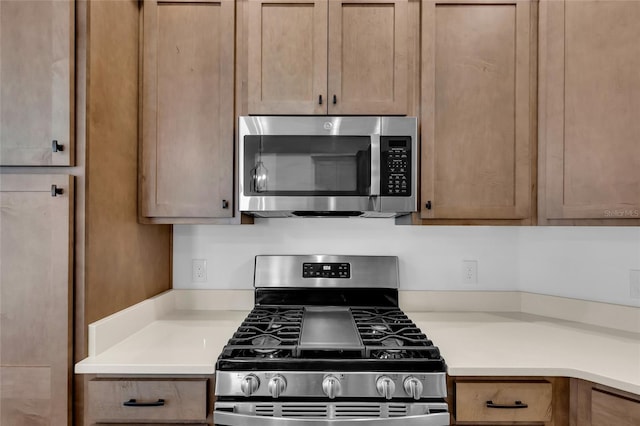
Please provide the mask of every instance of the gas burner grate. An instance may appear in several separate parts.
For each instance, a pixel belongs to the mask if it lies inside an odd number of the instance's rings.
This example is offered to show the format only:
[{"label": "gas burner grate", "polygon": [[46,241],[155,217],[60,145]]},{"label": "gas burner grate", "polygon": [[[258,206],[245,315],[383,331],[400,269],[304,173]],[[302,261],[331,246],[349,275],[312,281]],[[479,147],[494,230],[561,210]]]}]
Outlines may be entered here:
[{"label": "gas burner grate", "polygon": [[226,349],[229,356],[244,358],[268,359],[291,358],[299,340],[303,314],[303,308],[285,308],[266,306],[258,306],[252,310],[229,341]]},{"label": "gas burner grate", "polygon": [[399,309],[392,308],[371,307],[373,308],[353,308],[351,311],[362,340],[366,348],[366,357],[378,359],[440,359],[440,353],[437,347],[433,346],[433,342]]},{"label": "gas burner grate", "polygon": [[312,351],[308,350],[300,351],[300,339],[305,309],[300,307],[255,306],[229,341],[223,352],[223,357],[247,361],[253,359],[261,361],[296,359],[305,360],[323,360],[356,359],[408,361],[412,359],[421,360],[441,360],[440,352],[420,329],[398,308],[378,307],[365,307],[351,308],[350,311],[363,345],[350,351],[332,351],[327,348]]}]

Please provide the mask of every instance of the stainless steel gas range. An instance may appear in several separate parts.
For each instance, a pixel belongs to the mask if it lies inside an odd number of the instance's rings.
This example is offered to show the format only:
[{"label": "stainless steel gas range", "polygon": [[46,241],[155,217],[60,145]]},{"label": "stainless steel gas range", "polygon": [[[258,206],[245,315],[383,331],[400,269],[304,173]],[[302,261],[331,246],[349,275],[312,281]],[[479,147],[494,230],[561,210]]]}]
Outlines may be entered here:
[{"label": "stainless steel gas range", "polygon": [[442,426],[450,424],[446,401],[446,364],[438,349],[398,307],[398,258],[386,256],[344,256],[312,255],[308,256],[257,256],[255,264],[255,306],[224,348],[217,362],[214,419],[215,425],[234,426],[346,426],[354,424],[365,426]]}]

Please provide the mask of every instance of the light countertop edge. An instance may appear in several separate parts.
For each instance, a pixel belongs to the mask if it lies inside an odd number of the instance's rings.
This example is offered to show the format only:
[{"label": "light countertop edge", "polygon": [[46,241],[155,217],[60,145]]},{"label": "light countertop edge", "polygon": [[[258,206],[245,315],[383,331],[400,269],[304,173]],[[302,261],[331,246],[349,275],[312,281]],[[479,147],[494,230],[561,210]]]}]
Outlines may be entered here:
[{"label": "light countertop edge", "polygon": [[[448,365],[448,373],[453,376],[551,376],[579,378],[640,395],[640,334],[561,319],[520,312],[416,312],[414,308],[406,313],[439,347]],[[93,342],[109,342],[98,346],[102,349],[76,364],[75,373],[82,374],[144,375],[210,375],[215,373],[215,362],[223,347],[249,311],[253,303],[251,291],[235,292],[174,290],[143,302],[153,300],[165,307],[134,324],[127,334],[122,328],[128,317],[140,318],[134,306],[99,321],[100,327],[94,328]],[[622,307],[624,315],[634,314],[634,308]],[[497,308],[504,307],[504,303],[499,303]],[[513,295],[506,295],[507,302]],[[605,311],[609,312],[612,308],[607,306]],[[166,307],[169,297],[172,302]]]}]

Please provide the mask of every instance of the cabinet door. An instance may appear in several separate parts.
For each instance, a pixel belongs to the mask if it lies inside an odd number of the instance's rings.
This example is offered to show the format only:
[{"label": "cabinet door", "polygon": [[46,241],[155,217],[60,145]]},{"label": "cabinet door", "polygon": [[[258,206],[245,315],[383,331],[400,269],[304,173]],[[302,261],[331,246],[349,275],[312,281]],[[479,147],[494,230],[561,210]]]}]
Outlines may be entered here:
[{"label": "cabinet door", "polygon": [[148,217],[232,217],[233,169],[233,122],[234,0],[219,0],[214,2],[144,1],[143,6],[144,41],[143,46],[142,166],[141,190],[142,198],[142,215]]},{"label": "cabinet door", "polygon": [[407,113],[408,37],[407,0],[331,0],[329,4],[329,69],[328,92],[330,97],[329,114],[403,115]]},{"label": "cabinet door", "polygon": [[535,97],[535,60],[533,56],[532,11],[537,3],[526,1],[458,2],[459,1],[427,1],[423,2],[422,136],[422,197],[421,218],[426,219],[525,219],[531,216],[532,160],[534,145],[534,126],[532,101]]},{"label": "cabinet door", "polygon": [[[73,130],[74,1],[68,0],[1,0],[0,5],[0,165],[70,165],[73,159]],[[53,140],[63,147],[53,153]]]},{"label": "cabinet door", "polygon": [[640,395],[632,394],[579,379],[571,379],[571,410],[572,414],[571,425],[582,426],[636,426],[640,424]]},{"label": "cabinet door", "polygon": [[[71,279],[71,230],[73,197],[71,177],[63,175],[0,175],[0,295],[0,408],[0,425],[68,425],[68,415],[70,387],[71,323],[70,297]],[[52,184],[64,192],[52,197]]]},{"label": "cabinet door", "polygon": [[545,1],[540,3],[540,79],[539,132],[540,138],[540,215],[546,219],[640,219],[640,76],[640,1]]},{"label": "cabinet door", "polygon": [[327,114],[327,0],[253,0],[247,3],[248,15],[248,109],[250,114]]}]

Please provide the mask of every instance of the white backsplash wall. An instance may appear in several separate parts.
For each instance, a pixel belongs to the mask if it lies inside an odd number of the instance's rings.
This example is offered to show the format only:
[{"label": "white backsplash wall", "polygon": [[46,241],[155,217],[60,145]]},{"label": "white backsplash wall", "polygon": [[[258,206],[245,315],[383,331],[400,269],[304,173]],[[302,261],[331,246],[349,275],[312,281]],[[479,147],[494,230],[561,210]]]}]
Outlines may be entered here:
[{"label": "white backsplash wall", "polygon": [[[630,298],[629,269],[640,269],[640,228],[612,228],[504,227],[396,226],[393,220],[381,219],[256,219],[256,224],[241,226],[190,225],[174,225],[173,287],[183,289],[252,289],[254,255],[262,254],[351,254],[394,255],[399,257],[401,288],[407,290],[470,290],[503,291],[517,290],[635,306],[640,300]],[[478,284],[463,284],[462,278],[462,260],[478,260]],[[192,259],[206,259],[207,282],[195,283],[192,279]]]}]

